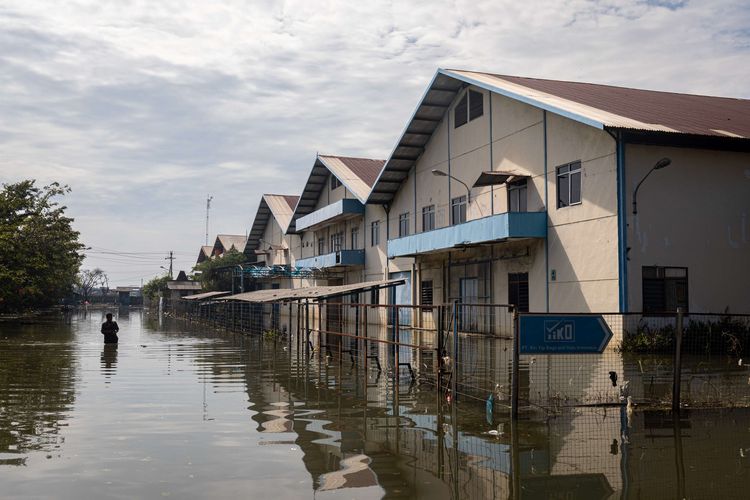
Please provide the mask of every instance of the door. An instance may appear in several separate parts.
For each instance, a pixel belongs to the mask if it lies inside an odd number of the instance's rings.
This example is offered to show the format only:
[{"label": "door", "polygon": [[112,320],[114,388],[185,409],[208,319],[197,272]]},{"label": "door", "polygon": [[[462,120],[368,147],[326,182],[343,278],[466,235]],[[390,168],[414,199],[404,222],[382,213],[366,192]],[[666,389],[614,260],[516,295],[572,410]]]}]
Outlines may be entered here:
[{"label": "door", "polygon": [[[342,326],[342,297],[339,296],[325,300],[326,326],[326,330],[330,332],[343,333]],[[343,285],[343,279],[328,279],[328,286],[338,286]],[[331,342],[338,342],[341,336],[336,335],[331,335]]]},{"label": "door", "polygon": [[[411,305],[412,301],[411,284],[411,272],[395,272],[389,274],[389,279],[405,279],[405,284],[389,288],[389,304],[393,305],[398,304]],[[403,308],[399,310],[399,325],[411,325],[411,312],[410,308]],[[389,323],[394,325],[395,321],[394,313],[395,307],[389,315]]]},{"label": "door", "polygon": [[519,312],[529,312],[529,296],[528,273],[508,273],[508,302],[518,308]]},{"label": "door", "polygon": [[479,282],[478,278],[461,278],[459,284],[459,296],[458,325],[459,330],[466,332],[478,331],[478,309],[475,304],[479,304]]}]

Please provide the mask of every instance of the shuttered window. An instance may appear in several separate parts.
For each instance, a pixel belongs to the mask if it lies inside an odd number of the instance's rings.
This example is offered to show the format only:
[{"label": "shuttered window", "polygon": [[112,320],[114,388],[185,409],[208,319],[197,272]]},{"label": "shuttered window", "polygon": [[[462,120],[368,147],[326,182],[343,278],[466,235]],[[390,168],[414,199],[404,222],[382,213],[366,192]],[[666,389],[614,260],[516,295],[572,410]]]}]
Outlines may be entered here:
[{"label": "shuttered window", "polygon": [[422,306],[433,306],[433,280],[422,280],[420,289],[421,291],[421,302],[420,302]]},{"label": "shuttered window", "polygon": [[643,266],[642,271],[642,289],[643,313],[675,312],[680,306],[684,311],[688,311],[688,269],[684,267],[671,267]]},{"label": "shuttered window", "polygon": [[468,121],[467,111],[468,109],[468,94],[465,94],[459,101],[454,110],[454,127],[457,128],[467,123]]},{"label": "shuttered window", "polygon": [[483,114],[483,93],[470,90],[468,94],[469,94],[469,121],[471,121],[482,116]]}]

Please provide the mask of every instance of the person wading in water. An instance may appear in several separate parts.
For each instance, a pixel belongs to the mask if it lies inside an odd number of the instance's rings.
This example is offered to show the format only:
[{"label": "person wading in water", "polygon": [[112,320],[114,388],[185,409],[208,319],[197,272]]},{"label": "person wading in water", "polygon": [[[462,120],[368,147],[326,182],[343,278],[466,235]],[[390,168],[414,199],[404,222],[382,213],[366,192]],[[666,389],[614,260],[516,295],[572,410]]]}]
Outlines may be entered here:
[{"label": "person wading in water", "polygon": [[108,313],[106,316],[106,321],[102,324],[101,328],[101,332],[104,336],[104,344],[114,344],[118,343],[118,338],[117,333],[119,329],[118,323],[112,320],[112,314]]}]

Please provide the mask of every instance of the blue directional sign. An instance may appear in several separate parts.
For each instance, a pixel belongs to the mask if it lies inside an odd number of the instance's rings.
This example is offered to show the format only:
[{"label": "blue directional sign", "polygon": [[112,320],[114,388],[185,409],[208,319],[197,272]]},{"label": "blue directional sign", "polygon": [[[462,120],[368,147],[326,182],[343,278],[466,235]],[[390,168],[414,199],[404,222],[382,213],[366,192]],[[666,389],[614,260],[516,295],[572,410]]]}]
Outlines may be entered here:
[{"label": "blue directional sign", "polygon": [[534,314],[530,315],[520,314],[520,354],[562,354],[585,353],[601,353],[605,349],[613,335],[611,330],[603,319],[601,315],[588,315]]}]

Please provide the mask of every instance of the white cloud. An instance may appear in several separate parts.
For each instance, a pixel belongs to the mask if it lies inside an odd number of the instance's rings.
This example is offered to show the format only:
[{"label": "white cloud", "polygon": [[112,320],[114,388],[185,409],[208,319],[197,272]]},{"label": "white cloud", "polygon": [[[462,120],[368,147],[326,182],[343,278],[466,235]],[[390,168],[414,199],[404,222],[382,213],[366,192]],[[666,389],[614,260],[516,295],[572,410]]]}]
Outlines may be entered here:
[{"label": "white cloud", "polygon": [[[385,157],[437,66],[698,93],[749,97],[747,88],[750,45],[750,10],[743,1],[615,0],[516,1],[476,0],[406,2],[288,1],[87,1],[67,2],[7,0],[0,7],[0,178],[5,182],[32,176],[43,182],[61,180],[75,189],[67,201],[87,244],[126,250],[179,250],[178,268],[189,268],[203,240],[206,193],[215,194],[210,232],[245,233],[263,191],[298,193],[317,152]],[[92,258],[90,263],[124,274],[129,266]]]}]

